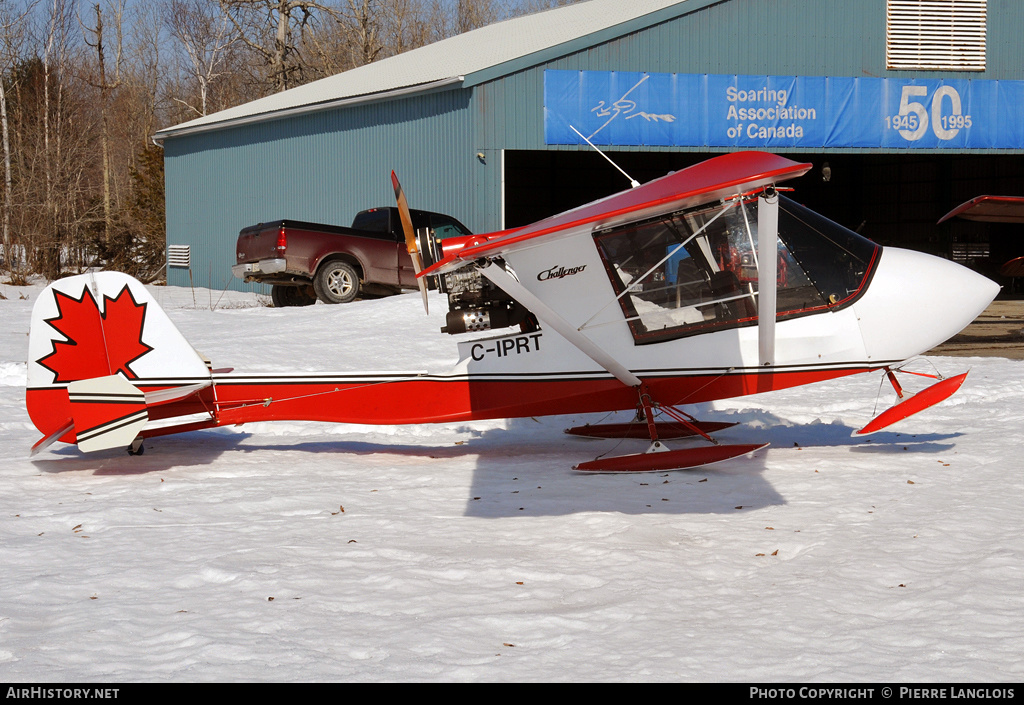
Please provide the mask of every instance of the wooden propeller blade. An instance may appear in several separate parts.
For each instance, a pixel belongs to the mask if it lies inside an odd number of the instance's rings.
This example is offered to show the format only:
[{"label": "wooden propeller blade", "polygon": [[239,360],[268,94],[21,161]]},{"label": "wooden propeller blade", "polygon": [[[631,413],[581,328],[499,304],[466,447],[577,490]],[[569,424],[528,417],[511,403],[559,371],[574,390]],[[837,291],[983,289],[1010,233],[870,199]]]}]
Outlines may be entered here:
[{"label": "wooden propeller blade", "polygon": [[419,288],[422,296],[425,311],[429,314],[426,283],[419,275],[423,268],[421,256],[413,227],[410,209],[402,188],[394,171],[391,171],[391,179],[395,194],[400,219],[402,223],[407,249],[411,257]]}]

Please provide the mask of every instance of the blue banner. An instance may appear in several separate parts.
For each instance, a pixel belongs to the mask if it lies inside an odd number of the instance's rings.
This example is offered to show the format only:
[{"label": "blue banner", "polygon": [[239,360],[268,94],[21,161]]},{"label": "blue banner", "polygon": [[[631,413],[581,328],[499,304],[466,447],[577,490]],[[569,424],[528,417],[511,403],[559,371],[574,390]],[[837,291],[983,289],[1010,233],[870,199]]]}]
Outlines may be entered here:
[{"label": "blue banner", "polygon": [[584,144],[581,134],[595,144],[605,146],[691,146],[753,148],[795,147],[799,148],[848,147],[902,149],[1024,149],[1024,81],[1005,80],[768,76],[548,70],[545,74],[545,140],[547,144]]}]

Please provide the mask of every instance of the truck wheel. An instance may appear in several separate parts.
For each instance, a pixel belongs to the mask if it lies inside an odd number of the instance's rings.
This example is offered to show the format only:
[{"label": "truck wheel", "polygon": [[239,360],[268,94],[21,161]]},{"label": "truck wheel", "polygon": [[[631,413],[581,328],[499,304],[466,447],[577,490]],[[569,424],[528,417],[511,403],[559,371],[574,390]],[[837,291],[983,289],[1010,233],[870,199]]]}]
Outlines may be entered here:
[{"label": "truck wheel", "polygon": [[348,303],[355,299],[359,293],[360,285],[359,277],[355,269],[349,263],[339,260],[333,260],[322,265],[318,270],[314,279],[314,287],[317,297],[322,301],[329,304]]},{"label": "truck wheel", "polygon": [[271,291],[271,300],[275,308],[311,305],[315,303],[316,299],[309,286],[299,286],[273,285]]}]

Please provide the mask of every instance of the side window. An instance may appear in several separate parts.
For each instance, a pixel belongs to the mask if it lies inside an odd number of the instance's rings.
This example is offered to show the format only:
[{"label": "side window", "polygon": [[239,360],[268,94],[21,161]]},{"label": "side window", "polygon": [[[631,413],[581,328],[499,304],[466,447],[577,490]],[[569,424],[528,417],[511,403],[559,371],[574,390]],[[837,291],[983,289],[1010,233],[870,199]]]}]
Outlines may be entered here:
[{"label": "side window", "polygon": [[[756,324],[758,312],[758,274],[757,199],[751,198],[698,209],[595,234],[595,239],[625,317],[638,345],[724,328]],[[848,303],[863,287],[878,248],[871,242],[783,198],[780,206],[776,269],[777,317],[786,318]]]}]

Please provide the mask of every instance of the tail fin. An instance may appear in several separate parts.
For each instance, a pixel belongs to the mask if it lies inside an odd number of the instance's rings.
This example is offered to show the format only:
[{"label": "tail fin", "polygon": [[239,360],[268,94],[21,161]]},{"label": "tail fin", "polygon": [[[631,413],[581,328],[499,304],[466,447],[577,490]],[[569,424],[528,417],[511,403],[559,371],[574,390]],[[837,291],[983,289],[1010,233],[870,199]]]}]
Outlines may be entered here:
[{"label": "tail fin", "polygon": [[78,444],[83,451],[96,450],[127,445],[148,422],[147,403],[176,398],[209,385],[211,372],[203,358],[190,346],[142,284],[128,275],[115,272],[100,272],[64,278],[46,287],[33,308],[29,342],[26,403],[31,420],[45,437],[32,448],[35,453],[56,440]]}]

